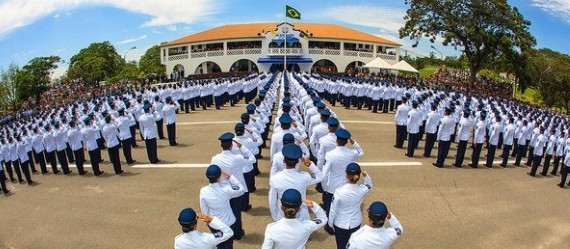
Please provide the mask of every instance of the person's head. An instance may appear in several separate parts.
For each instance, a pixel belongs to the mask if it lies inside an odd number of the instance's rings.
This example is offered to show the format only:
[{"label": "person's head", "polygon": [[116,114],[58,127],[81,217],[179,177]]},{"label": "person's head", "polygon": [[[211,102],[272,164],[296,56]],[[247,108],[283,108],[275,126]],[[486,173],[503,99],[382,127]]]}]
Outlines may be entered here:
[{"label": "person's head", "polygon": [[227,132],[223,134],[218,138],[220,140],[222,149],[225,150],[231,150],[233,143],[234,134],[229,132]]},{"label": "person's head", "polygon": [[345,129],[340,128],[335,131],[335,134],[337,138],[337,140],[336,141],[338,146],[345,146],[348,142],[348,141],[351,137],[351,135],[349,131]]},{"label": "person's head", "polygon": [[368,209],[368,216],[369,220],[368,225],[374,228],[384,227],[385,220],[387,217],[388,211],[387,207],[384,203],[377,201],[372,203]]},{"label": "person's head", "polygon": [[290,143],[283,146],[282,153],[284,157],[284,162],[286,166],[287,169],[295,168],[299,161],[299,160],[302,156],[302,151],[300,147],[294,143]]},{"label": "person's head", "polygon": [[300,207],[302,203],[302,197],[299,191],[298,191],[294,189],[286,189],[288,190],[284,191],[281,198],[282,210],[286,219],[295,219]]},{"label": "person's head", "polygon": [[240,117],[242,123],[245,124],[249,124],[250,120],[250,117],[248,113],[242,113]]},{"label": "person's head", "polygon": [[465,118],[469,118],[469,117],[471,113],[471,111],[469,110],[464,110],[463,113],[463,117]]},{"label": "person's head", "polygon": [[246,110],[248,114],[254,114],[257,107],[255,104],[249,104],[246,106]]},{"label": "person's head", "polygon": [[335,133],[338,128],[340,124],[338,120],[339,119],[333,118],[335,117],[330,117],[327,121],[329,133]]},{"label": "person's head", "polygon": [[236,136],[240,136],[244,135],[245,129],[245,125],[242,123],[237,123],[235,126],[235,132]]},{"label": "person's head", "polygon": [[325,109],[323,109],[320,113],[320,118],[321,122],[327,122],[327,121],[330,117],[331,116],[331,112],[329,110]]},{"label": "person's head", "polygon": [[143,109],[144,112],[146,113],[150,113],[151,106],[149,105],[151,104],[144,104]]},{"label": "person's head", "polygon": [[186,233],[190,232],[195,230],[197,226],[197,222],[198,218],[196,212],[191,208],[186,208],[182,210],[181,210],[179,214],[178,220],[183,232]]},{"label": "person's head", "polygon": [[444,113],[445,116],[447,116],[451,115],[452,110],[449,108],[445,108]]},{"label": "person's head", "polygon": [[220,178],[222,172],[220,167],[216,165],[211,165],[207,168],[206,172],[206,176],[209,181],[209,183],[212,183],[219,182]]},{"label": "person's head", "polygon": [[290,144],[295,142],[295,137],[291,133],[288,133],[284,134],[282,141],[283,141],[283,145],[285,145]]},{"label": "person's head", "polygon": [[283,113],[279,119],[280,124],[282,129],[285,130],[289,129],[291,127],[292,119],[289,115],[284,113],[284,115]]},{"label": "person's head", "polygon": [[347,165],[346,170],[347,178],[348,182],[354,184],[358,182],[360,178],[361,170],[360,166],[356,163],[351,163]]}]

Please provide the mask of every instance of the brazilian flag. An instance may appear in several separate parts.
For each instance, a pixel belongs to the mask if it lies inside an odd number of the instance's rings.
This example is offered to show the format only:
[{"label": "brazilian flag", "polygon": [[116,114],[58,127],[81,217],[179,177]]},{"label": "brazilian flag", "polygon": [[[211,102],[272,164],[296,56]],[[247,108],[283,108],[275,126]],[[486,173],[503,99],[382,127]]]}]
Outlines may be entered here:
[{"label": "brazilian flag", "polygon": [[301,13],[295,9],[287,5],[286,6],[286,17],[294,19],[301,19]]}]

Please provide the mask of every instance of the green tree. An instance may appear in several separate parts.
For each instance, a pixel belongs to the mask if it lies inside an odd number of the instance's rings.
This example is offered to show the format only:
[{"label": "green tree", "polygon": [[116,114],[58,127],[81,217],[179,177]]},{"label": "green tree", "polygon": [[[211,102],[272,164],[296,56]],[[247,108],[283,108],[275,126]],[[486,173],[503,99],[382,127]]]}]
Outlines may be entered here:
[{"label": "green tree", "polygon": [[527,71],[533,85],[540,93],[545,104],[550,107],[554,106],[558,104],[562,106],[568,106],[569,104],[565,98],[570,95],[570,89],[568,89],[568,83],[570,64],[570,56],[548,49],[545,48],[537,50],[531,50],[525,70]]},{"label": "green tree", "polygon": [[68,71],[68,76],[73,79],[81,78],[88,82],[97,84],[101,81],[118,75],[125,65],[125,61],[117,52],[114,46],[110,42],[106,41],[105,42],[93,43],[86,48],[80,50],[79,53],[73,56],[70,61],[70,65]]},{"label": "green tree", "polygon": [[6,70],[0,67],[0,106],[5,107],[9,106],[13,109],[15,109],[17,102],[18,104],[17,97],[17,90],[15,78],[17,73],[19,69],[18,65],[14,63],[11,63]]},{"label": "green tree", "polygon": [[165,73],[165,65],[161,65],[160,51],[160,47],[159,45],[155,45],[147,50],[143,56],[141,58],[139,62],[139,67],[142,72],[145,76],[153,74],[158,75]]},{"label": "green tree", "polygon": [[50,77],[51,72],[58,67],[57,64],[61,62],[61,58],[57,56],[51,56],[47,57],[37,57],[31,60],[31,61],[15,74],[14,79],[16,88],[16,97],[17,101],[24,101],[31,97],[35,98],[36,102],[40,102],[42,93],[49,89],[51,80]]},{"label": "green tree", "polygon": [[443,45],[452,45],[456,50],[460,48],[469,62],[470,78],[470,88],[475,83],[476,75],[491,59],[506,53],[513,53],[518,50],[524,51],[534,46],[536,41],[529,31],[530,22],[524,18],[517,8],[511,7],[506,0],[406,0],[405,3],[410,6],[405,16],[406,24],[399,30],[400,38],[408,37],[415,42],[415,47],[424,36],[434,43],[438,37],[443,37]]}]

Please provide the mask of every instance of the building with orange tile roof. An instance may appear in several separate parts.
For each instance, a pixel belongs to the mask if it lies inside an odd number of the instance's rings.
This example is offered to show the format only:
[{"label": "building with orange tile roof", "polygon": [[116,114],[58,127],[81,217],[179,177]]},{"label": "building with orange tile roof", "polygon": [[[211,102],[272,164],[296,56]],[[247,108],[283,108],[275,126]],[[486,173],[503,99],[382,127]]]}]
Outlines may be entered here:
[{"label": "building with orange tile roof", "polygon": [[381,58],[391,64],[398,63],[401,44],[387,39],[360,31],[333,24],[301,23],[252,23],[250,24],[234,24],[221,26],[193,34],[165,43],[161,44],[161,62],[166,66],[166,70],[169,75],[174,72],[183,77],[194,74],[206,74],[222,72],[264,72],[278,70],[282,70],[286,60],[288,70],[294,70],[312,72],[342,72],[355,70],[376,58]]}]

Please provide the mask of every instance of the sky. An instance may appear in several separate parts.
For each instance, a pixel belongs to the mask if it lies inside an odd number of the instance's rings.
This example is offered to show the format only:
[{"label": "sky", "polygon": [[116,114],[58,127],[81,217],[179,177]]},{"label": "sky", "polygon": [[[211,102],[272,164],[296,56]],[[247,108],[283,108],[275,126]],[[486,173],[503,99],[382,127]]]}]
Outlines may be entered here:
[{"label": "sky", "polygon": [[[138,60],[147,49],[154,45],[225,24],[238,23],[271,22],[283,22],[285,17],[285,1],[249,0],[0,0],[0,62],[0,67],[6,68],[11,62],[23,66],[34,57],[54,55],[60,56],[64,61],[52,76],[58,77],[64,74],[69,58],[93,42],[110,41],[127,60]],[[432,52],[444,56],[461,54],[456,50],[436,42],[434,45],[437,50],[432,49],[429,40],[423,39],[417,48],[412,48],[413,41],[399,39],[398,30],[405,22],[403,18],[407,7],[402,0],[354,0],[350,1],[334,0],[288,0],[287,3],[298,10],[302,15],[302,22],[325,23],[334,23],[398,41],[407,49],[422,55],[427,55]],[[532,23],[531,32],[537,39],[537,47],[544,47],[570,54],[570,46],[566,46],[570,36],[570,0],[508,0]]]}]

